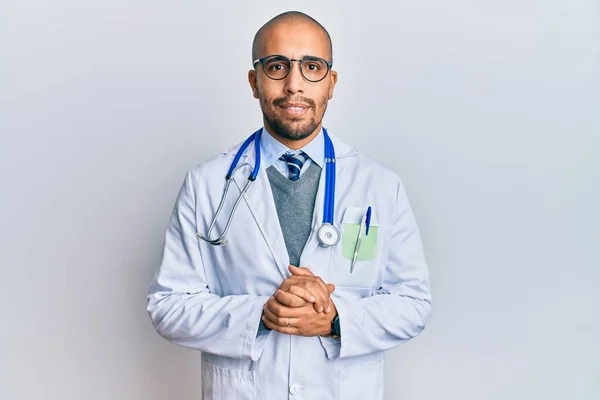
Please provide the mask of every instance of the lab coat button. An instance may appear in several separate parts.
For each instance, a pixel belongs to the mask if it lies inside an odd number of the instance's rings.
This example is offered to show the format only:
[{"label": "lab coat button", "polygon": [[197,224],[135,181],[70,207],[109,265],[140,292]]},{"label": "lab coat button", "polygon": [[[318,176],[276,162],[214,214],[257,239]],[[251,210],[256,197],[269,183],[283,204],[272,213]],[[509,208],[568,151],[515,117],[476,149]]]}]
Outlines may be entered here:
[{"label": "lab coat button", "polygon": [[294,395],[299,393],[301,389],[302,389],[300,385],[296,384],[294,384],[290,386],[289,391],[291,395]]}]

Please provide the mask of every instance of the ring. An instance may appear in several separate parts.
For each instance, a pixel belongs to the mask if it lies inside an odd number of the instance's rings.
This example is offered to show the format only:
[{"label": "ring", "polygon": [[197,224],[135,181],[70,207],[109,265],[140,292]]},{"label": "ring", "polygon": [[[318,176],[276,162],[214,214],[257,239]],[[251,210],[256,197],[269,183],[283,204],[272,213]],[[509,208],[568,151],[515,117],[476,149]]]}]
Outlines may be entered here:
[{"label": "ring", "polygon": [[291,317],[288,317],[288,322],[287,327],[290,327],[291,325]]}]

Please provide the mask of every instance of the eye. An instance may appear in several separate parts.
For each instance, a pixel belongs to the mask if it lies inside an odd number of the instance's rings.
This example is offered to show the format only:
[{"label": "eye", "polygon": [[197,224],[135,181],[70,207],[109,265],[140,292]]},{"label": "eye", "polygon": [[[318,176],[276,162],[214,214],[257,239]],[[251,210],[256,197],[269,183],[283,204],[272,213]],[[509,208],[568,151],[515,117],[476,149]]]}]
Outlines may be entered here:
[{"label": "eye", "polygon": [[318,71],[322,68],[320,64],[318,62],[312,61],[308,61],[304,63],[305,69],[309,70],[310,71]]},{"label": "eye", "polygon": [[287,63],[284,61],[278,60],[274,60],[272,61],[268,61],[266,65],[267,70],[274,72],[278,72],[285,71],[287,68]]}]

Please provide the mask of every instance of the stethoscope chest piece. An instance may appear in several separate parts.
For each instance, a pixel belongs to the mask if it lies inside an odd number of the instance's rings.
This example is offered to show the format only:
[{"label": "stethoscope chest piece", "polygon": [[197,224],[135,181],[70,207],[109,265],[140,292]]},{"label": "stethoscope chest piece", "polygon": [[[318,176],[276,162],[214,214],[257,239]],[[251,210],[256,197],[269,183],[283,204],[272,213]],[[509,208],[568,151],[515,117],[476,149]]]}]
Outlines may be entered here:
[{"label": "stethoscope chest piece", "polygon": [[326,224],[321,225],[317,233],[318,241],[319,241],[319,245],[323,247],[327,247],[335,245],[339,242],[340,238],[340,234],[338,229],[334,226],[330,224],[326,223]]}]

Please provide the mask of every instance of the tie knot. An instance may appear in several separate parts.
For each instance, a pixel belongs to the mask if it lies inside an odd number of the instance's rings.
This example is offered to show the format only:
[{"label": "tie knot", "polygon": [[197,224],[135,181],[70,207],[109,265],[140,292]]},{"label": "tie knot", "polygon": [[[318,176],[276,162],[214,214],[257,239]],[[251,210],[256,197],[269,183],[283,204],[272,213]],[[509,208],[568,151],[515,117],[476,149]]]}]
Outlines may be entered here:
[{"label": "tie knot", "polygon": [[299,150],[295,151],[291,151],[284,154],[279,158],[286,162],[288,167],[289,175],[289,180],[295,181],[299,179],[301,170],[303,165],[309,157],[302,151]]}]

